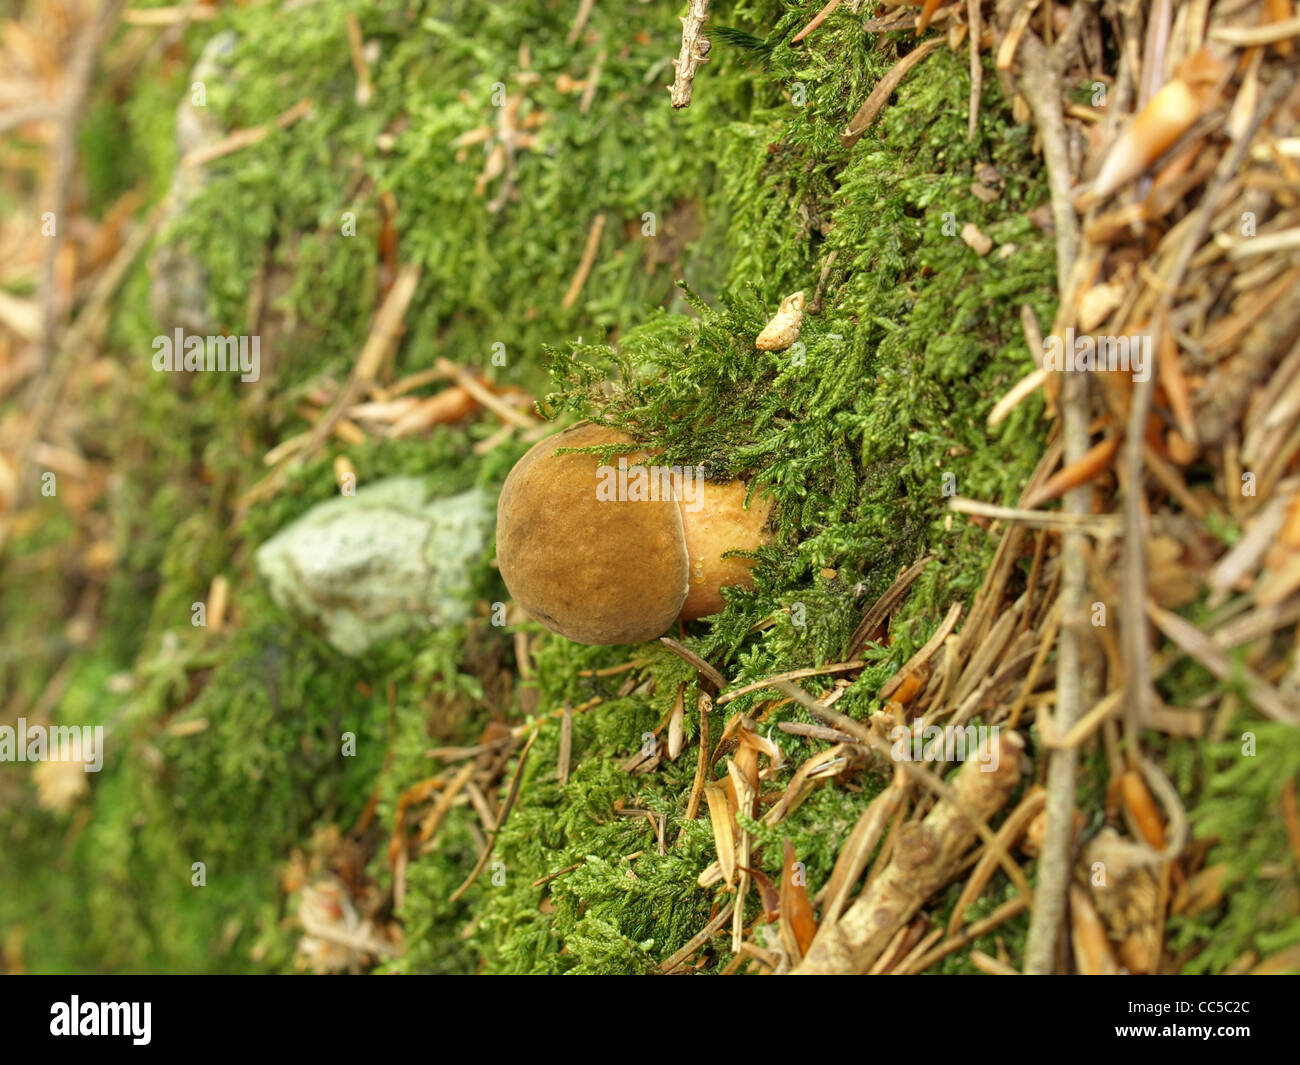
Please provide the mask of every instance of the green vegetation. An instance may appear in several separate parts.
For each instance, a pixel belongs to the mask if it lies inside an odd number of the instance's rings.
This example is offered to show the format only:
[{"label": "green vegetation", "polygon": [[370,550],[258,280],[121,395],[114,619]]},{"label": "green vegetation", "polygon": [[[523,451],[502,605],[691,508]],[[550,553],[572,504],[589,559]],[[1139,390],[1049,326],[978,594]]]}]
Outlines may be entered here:
[{"label": "green vegetation", "polygon": [[[20,928],[30,970],[289,970],[298,934],[279,876],[323,824],[352,829],[376,794],[368,877],[391,887],[386,845],[400,793],[436,771],[430,746],[477,743],[486,725],[604,698],[575,719],[570,781],[556,783],[559,725],[542,723],[492,865],[457,903],[447,901],[476,861],[474,809],[454,807],[430,852],[411,858],[400,910],[407,946],[394,971],[647,972],[708,921],[714,896],[694,883],[714,854],[709,820],[683,821],[695,754],[637,777],[619,766],[665,718],[680,684],[693,709],[694,671],[661,648],[580,648],[533,626],[532,680],[516,689],[513,631],[490,624],[491,604],[506,597],[488,557],[480,561],[471,622],[346,659],[264,597],[249,561],[257,544],[336,490],[329,466],[339,446],[299,468],[281,491],[231,528],[237,500],[261,477],[268,448],[307,427],[294,409],[314,384],[344,380],[365,340],[388,271],[382,245],[396,233],[398,261],[423,267],[397,360],[401,376],[445,358],[536,394],[548,415],[604,420],[718,476],[744,474],[778,498],[778,542],[761,552],[755,589],[730,594],[723,615],[691,626],[684,642],[738,682],[840,658],[863,611],[904,565],[934,553],[891,633],[837,707],[858,719],[875,710],[879,686],[929,635],[948,604],[977,590],[994,544],[973,522],[948,522],[944,490],[1009,504],[1040,456],[1045,428],[1036,398],[990,433],[987,410],[1031,364],[1018,319],[1022,303],[1048,319],[1055,299],[1053,245],[1026,217],[1047,195],[1030,139],[987,77],[976,139],[967,141],[968,58],[940,49],[913,73],[859,144],[844,149],[838,134],[909,37],[880,48],[848,18],[831,19],[804,47],[786,43],[816,5],[715,4],[720,30],[687,112],[667,107],[678,4],[597,5],[581,40],[565,44],[572,5],[420,0],[358,9],[365,39],[378,43],[373,101],[357,107],[341,2],[292,6],[233,8],[201,32],[239,35],[229,77],[207,85],[207,105],[225,129],[270,122],[306,97],[313,115],[209,165],[207,186],[164,237],[191,246],[209,276],[208,313],[220,329],[242,332],[258,277],[284,278],[272,309],[285,327],[256,387],[209,375],[178,385],[148,368],[153,318],[144,263],[126,283],[109,338],[118,384],[88,409],[89,435],[112,461],[117,482],[105,512],[118,553],[96,642],[75,650],[57,720],[110,725],[109,760],[82,805],[64,814],[39,809],[14,767],[0,768],[0,785],[19,798],[0,807],[0,932]],[[175,160],[171,115],[189,80],[187,63],[144,72],[123,108],[92,107],[85,140],[96,204],[137,182],[160,198]],[[419,472],[442,494],[498,484],[526,444],[472,453],[498,426],[486,418],[418,441],[373,441],[347,450],[361,481]],[[859,791],[824,784],[766,842],[789,837],[816,890],[878,781],[862,776]],[[453,146],[456,137],[498,122],[497,86],[539,119],[535,145],[514,157],[516,195],[491,212],[503,176],[476,192],[484,145]],[[34,566],[5,573],[0,618],[14,643],[43,637],[70,593]],[[1253,778],[1240,761],[1210,784],[1234,798],[1202,825],[1216,833],[1257,817],[1293,764]],[[783,296],[801,288],[813,303],[796,350],[759,353],[752,340]],[[219,573],[231,578],[240,627],[220,634],[190,627],[190,611]],[[607,216],[596,264],[574,306],[561,305],[597,211]],[[49,681],[49,658],[5,659],[6,680],[31,703]],[[74,535],[51,499],[48,522],[13,548],[20,560]],[[994,164],[1007,180],[1000,201],[986,205],[968,192],[978,164]],[[601,78],[586,115],[556,77],[586,78],[599,61]],[[972,221],[1010,254],[978,257],[955,233]],[[782,735],[788,773],[822,745]],[[666,854],[646,818],[617,816],[621,806],[667,817]],[[580,675],[645,657],[627,694],[623,676]],[[1007,885],[1001,873],[972,913],[989,912]],[[779,847],[766,845],[755,864],[778,879]],[[786,705],[768,713],[763,728],[807,715]],[[765,701],[761,691],[726,708],[749,713]],[[207,864],[207,888],[190,886],[194,861]],[[998,932],[1014,954],[1024,922]],[[338,755],[342,733],[356,734],[356,757]]]}]

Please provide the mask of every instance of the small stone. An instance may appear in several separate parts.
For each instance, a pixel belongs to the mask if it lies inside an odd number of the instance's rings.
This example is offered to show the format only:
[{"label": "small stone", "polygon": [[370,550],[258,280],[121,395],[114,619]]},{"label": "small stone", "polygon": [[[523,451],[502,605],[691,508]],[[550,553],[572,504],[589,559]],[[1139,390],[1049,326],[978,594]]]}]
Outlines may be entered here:
[{"label": "small stone", "polygon": [[961,232],[961,239],[979,255],[986,256],[993,247],[993,241],[988,237],[976,226],[972,223],[966,223]]},{"label": "small stone", "polygon": [[425,481],[415,476],[385,480],[358,490],[355,496],[341,497],[320,503],[257,549],[254,561],[274,600],[285,609],[320,624],[327,642],[346,655],[360,655],[375,641],[433,624],[452,625],[470,616],[472,575],[490,540],[496,501],[480,489],[450,497],[429,499]]}]

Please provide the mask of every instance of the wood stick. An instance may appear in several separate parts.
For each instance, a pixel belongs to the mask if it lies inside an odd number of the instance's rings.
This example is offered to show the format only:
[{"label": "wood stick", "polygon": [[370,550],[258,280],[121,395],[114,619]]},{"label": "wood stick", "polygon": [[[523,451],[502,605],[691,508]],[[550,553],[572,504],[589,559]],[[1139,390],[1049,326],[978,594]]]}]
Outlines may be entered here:
[{"label": "wood stick", "polygon": [[687,13],[681,20],[683,25],[681,46],[678,58],[672,61],[675,69],[674,83],[669,88],[673,108],[679,110],[689,106],[692,98],[693,80],[700,65],[709,62],[710,41],[701,34],[703,23],[708,17],[709,0],[689,0]]},{"label": "wood stick", "polygon": [[[1002,808],[1020,778],[1019,762],[1024,742],[1014,734],[997,734],[987,739],[981,757],[964,763],[951,789],[958,802],[942,798],[922,821],[904,825],[889,864],[836,924],[820,934],[802,963],[794,970],[796,974],[866,973],[895,935],[958,870],[976,837],[976,828],[961,811],[965,807],[986,820]],[[991,773],[980,770],[993,746],[998,745],[997,769]]]}]

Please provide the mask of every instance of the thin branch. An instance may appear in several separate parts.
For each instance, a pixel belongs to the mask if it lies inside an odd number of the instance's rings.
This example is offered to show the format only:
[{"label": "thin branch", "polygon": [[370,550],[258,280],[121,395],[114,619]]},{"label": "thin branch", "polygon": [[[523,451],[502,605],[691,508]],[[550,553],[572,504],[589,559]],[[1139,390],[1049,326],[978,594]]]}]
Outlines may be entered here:
[{"label": "thin branch", "polygon": [[691,105],[693,81],[699,67],[708,61],[711,43],[701,32],[704,21],[708,18],[709,0],[689,0],[687,13],[681,20],[683,24],[682,43],[678,58],[672,61],[676,72],[673,84],[670,88],[672,108],[679,110]]}]

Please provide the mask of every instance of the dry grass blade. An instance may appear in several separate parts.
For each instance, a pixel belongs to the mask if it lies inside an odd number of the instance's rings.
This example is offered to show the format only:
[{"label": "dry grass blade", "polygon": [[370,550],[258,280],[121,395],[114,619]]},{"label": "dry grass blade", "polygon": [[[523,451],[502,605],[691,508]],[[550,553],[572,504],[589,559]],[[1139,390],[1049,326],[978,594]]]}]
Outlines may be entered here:
[{"label": "dry grass blade", "polygon": [[[751,881],[750,873],[752,838],[748,830],[741,825],[738,830],[738,844],[736,850],[735,861],[738,872],[735,909],[733,915],[733,952],[739,953],[743,944],[744,916],[744,906]],[[736,797],[736,808],[738,813],[746,818],[752,818],[756,793],[747,773],[736,760],[728,763],[728,777]]]},{"label": "dry grass blade", "polygon": [[727,791],[721,784],[705,784],[704,793],[708,805],[718,859],[726,884],[734,883],[736,868],[735,838],[732,813],[729,805]]}]

